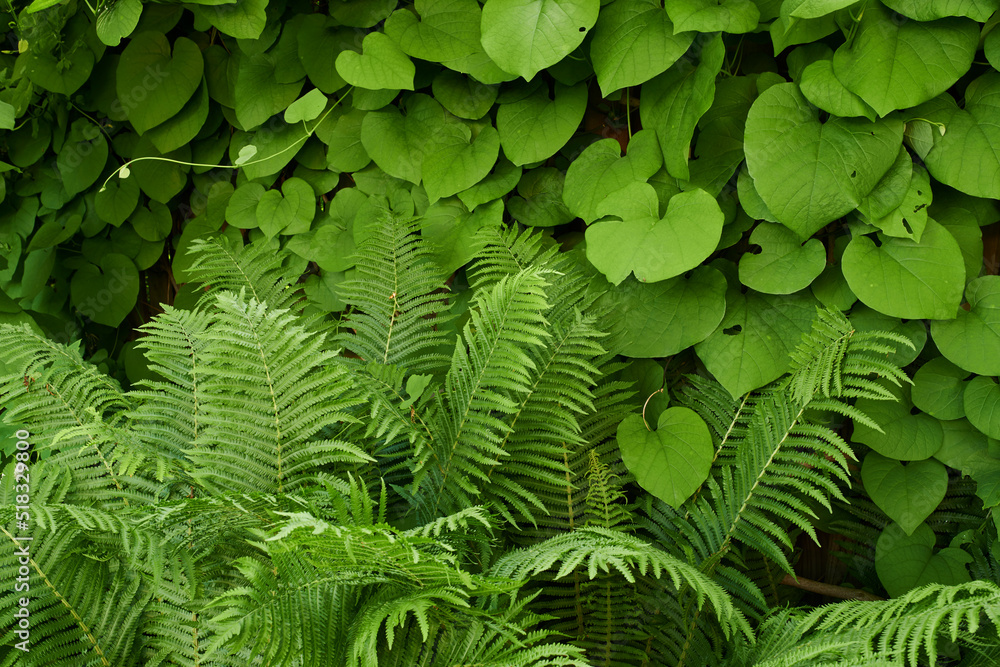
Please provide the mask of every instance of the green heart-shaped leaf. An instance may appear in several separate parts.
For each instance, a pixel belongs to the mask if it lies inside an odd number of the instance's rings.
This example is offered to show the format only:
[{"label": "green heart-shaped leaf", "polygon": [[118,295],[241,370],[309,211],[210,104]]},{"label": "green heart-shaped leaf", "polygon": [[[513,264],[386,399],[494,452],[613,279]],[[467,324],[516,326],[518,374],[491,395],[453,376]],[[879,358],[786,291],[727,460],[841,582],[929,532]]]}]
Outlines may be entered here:
[{"label": "green heart-shaped leaf", "polygon": [[135,179],[112,179],[103,190],[97,193],[95,197],[95,210],[101,219],[117,227],[122,224],[135,209],[138,203],[139,195],[139,187]]},{"label": "green heart-shaped leaf", "polygon": [[500,158],[491,174],[473,186],[457,195],[467,209],[473,210],[482,204],[499,198],[507,194],[518,184],[522,174],[522,168],[514,165],[501,154]]},{"label": "green heart-shaped leaf", "polygon": [[621,157],[621,145],[613,138],[599,140],[586,148],[571,164],[566,173],[563,198],[567,208],[575,215],[590,223],[598,218],[597,207],[606,197],[630,184],[645,182],[659,170],[662,164],[662,155],[655,133],[650,130],[641,130],[634,135],[628,145],[627,156]]},{"label": "green heart-shaped leaf", "polygon": [[288,106],[284,113],[284,119],[286,123],[297,123],[301,121],[308,121],[313,120],[321,114],[325,108],[328,102],[327,97],[318,89],[313,89]]},{"label": "green heart-shaped leaf", "polygon": [[239,0],[236,2],[209,6],[201,5],[192,5],[195,16],[209,22],[222,32],[235,38],[253,40],[259,38],[266,27],[267,21],[266,11],[268,0]]},{"label": "green heart-shaped leaf", "polygon": [[103,44],[110,46],[118,46],[122,38],[127,37],[137,27],[142,11],[142,2],[138,0],[116,0],[115,2],[106,4],[97,16],[96,25],[96,32]]},{"label": "green heart-shaped leaf", "polygon": [[897,597],[916,587],[931,583],[952,585],[970,581],[970,576],[964,564],[972,562],[972,557],[961,548],[949,547],[933,553],[936,540],[933,530],[925,524],[919,525],[909,537],[898,524],[894,523],[885,528],[876,543],[875,568],[881,582],[891,596]]},{"label": "green heart-shaped leaf", "polygon": [[865,490],[878,507],[899,525],[907,535],[911,535],[938,506],[946,494],[948,483],[947,469],[943,464],[933,459],[912,462],[905,466],[899,461],[882,456],[874,451],[866,455],[862,468],[862,478]]},{"label": "green heart-shaped leaf", "polygon": [[862,116],[872,121],[876,120],[876,113],[863,99],[846,88],[834,75],[832,59],[818,59],[805,67],[801,75],[800,85],[802,94],[807,100],[821,109],[835,116],[848,117]]},{"label": "green heart-shaped leaf", "polygon": [[481,27],[482,31],[481,41],[486,53],[503,70],[520,76],[529,81],[541,70],[557,63],[579,46],[590,29],[595,25],[601,4],[600,0],[490,0],[483,8]]},{"label": "green heart-shaped leaf", "polygon": [[423,163],[428,152],[434,150],[436,138],[448,130],[462,132],[457,126],[449,129],[443,108],[430,97],[422,94],[416,94],[409,98],[406,105],[407,113],[405,118],[395,106],[389,106],[384,110],[366,114],[361,124],[361,142],[367,153],[377,165],[389,175],[417,184],[421,181]]},{"label": "green heart-shaped leaf", "polygon": [[658,0],[617,0],[602,10],[594,29],[594,36],[590,49],[591,59],[602,93],[606,97],[615,90],[640,84],[665,71],[685,53],[695,37],[695,32],[683,32],[675,34],[674,27]]},{"label": "green heart-shaped leaf", "polygon": [[941,318],[957,315],[953,320],[931,322],[931,334],[942,354],[954,363],[967,371],[994,376],[1000,375],[1000,276],[983,276],[970,282],[965,290],[970,309],[966,311],[955,306]]},{"label": "green heart-shaped leaf", "polygon": [[230,76],[235,79],[234,96],[236,117],[243,129],[248,130],[258,127],[272,116],[285,109],[296,100],[303,85],[303,80],[287,83],[278,82],[275,72],[279,62],[277,56],[271,53],[255,54],[229,58]]},{"label": "green heart-shaped leaf", "polygon": [[674,406],[661,413],[655,431],[648,430],[640,415],[630,415],[618,426],[617,439],[625,466],[635,475],[637,483],[650,493],[675,508],[679,507],[708,477],[714,452],[710,433],[706,424],[692,409]]},{"label": "green heart-shaped leaf", "polygon": [[472,260],[484,247],[478,232],[484,227],[497,226],[501,224],[504,209],[502,201],[496,200],[480,206],[472,212],[467,211],[463,205],[455,198],[449,198],[438,202],[428,208],[421,221],[421,234],[434,247],[433,258],[435,263],[441,270],[442,277],[447,277]]},{"label": "green heart-shaped leaf", "polygon": [[595,222],[586,230],[587,258],[614,284],[619,284],[632,272],[641,282],[654,282],[674,277],[697,266],[715,250],[721,237],[724,215],[713,197],[702,190],[693,190],[675,195],[668,203],[666,214],[661,219],[656,192],[650,184],[633,183],[604,199],[598,210],[599,215],[612,215],[620,219]]},{"label": "green heart-shaped leaf", "polygon": [[900,206],[905,198],[912,179],[913,169],[913,162],[907,149],[901,145],[896,159],[891,167],[883,176],[875,187],[862,201],[858,208],[858,213],[865,219],[876,220],[889,215]]},{"label": "green heart-shaped leaf", "polygon": [[842,268],[849,285],[860,300],[869,306],[886,314],[908,319],[953,318],[960,302],[965,280],[962,252],[955,240],[938,222],[928,219],[920,244],[908,239],[893,238],[878,233],[879,246],[866,236],[856,236],[849,244],[844,254]]},{"label": "green heart-shaped leaf", "polygon": [[778,220],[795,231],[804,239],[828,223],[856,208],[896,160],[902,140],[902,123],[897,120],[883,120],[873,123],[862,119],[834,118],[820,123],[818,111],[805,100],[795,83],[774,85],[762,93],[752,105],[746,121],[745,148],[748,170],[762,199]]},{"label": "green heart-shaped leaf", "polygon": [[341,77],[350,84],[362,88],[374,90],[385,89],[397,89],[414,90],[415,65],[390,37],[380,32],[372,32],[365,36],[362,44],[363,54],[348,50],[341,52],[336,58],[336,68]]},{"label": "green heart-shaped leaf", "polygon": [[970,381],[965,388],[963,399],[965,413],[969,420],[977,429],[991,438],[1000,439],[1000,386],[991,378],[984,376],[979,376]]},{"label": "green heart-shaped leaf", "polygon": [[757,26],[760,15],[758,7],[750,0],[671,0],[666,6],[666,10],[674,24],[676,32],[684,31],[742,33],[752,32]]},{"label": "green heart-shaped leaf", "polygon": [[790,353],[797,346],[802,334],[811,330],[818,302],[805,291],[781,297],[756,293],[752,290],[743,295],[738,286],[730,286],[726,294],[726,314],[716,330],[706,339],[695,346],[695,351],[708,370],[735,398],[777,379],[790,369]]},{"label": "green heart-shaped leaf", "polygon": [[687,277],[679,277],[655,283],[642,283],[630,278],[608,291],[607,298],[619,308],[622,331],[621,354],[633,358],[659,358],[673,355],[707,338],[718,326],[725,314],[727,283],[720,272],[708,266],[700,266]]},{"label": "green heart-shaped leaf", "polygon": [[803,245],[794,232],[782,225],[764,222],[757,226],[751,235],[750,243],[761,247],[760,253],[746,252],[739,261],[739,276],[742,283],[751,289],[770,294],[789,294],[805,288],[822,272],[826,265],[826,251],[821,241],[812,238]]},{"label": "green heart-shaped leaf", "polygon": [[577,131],[587,106],[587,87],[585,83],[569,87],[556,83],[553,100],[549,98],[546,86],[541,86],[530,95],[513,102],[501,104],[497,112],[496,123],[504,153],[511,162],[517,166],[541,161],[554,155]]},{"label": "green heart-shaped leaf", "polygon": [[944,92],[968,71],[978,45],[979,29],[974,22],[964,19],[946,19],[931,22],[901,21],[894,20],[892,13],[880,3],[872,3],[863,14],[855,37],[838,48],[833,59],[833,70],[838,80],[883,116],[897,109],[903,109],[920,104]]},{"label": "green heart-shaped leaf", "polygon": [[139,291],[139,273],[132,259],[120,253],[109,253],[102,256],[99,267],[89,263],[74,273],[70,286],[71,299],[74,306],[85,317],[97,323],[112,327],[120,325],[135,306]]},{"label": "green heart-shaped leaf", "polygon": [[[917,120],[911,121],[915,132],[921,128],[927,140],[919,142],[910,141],[923,159],[930,174],[940,181],[965,193],[979,197],[1000,198],[1000,153],[995,149],[1000,143],[1000,126],[995,122],[1000,113],[1000,73],[990,72],[972,81],[966,89],[964,107],[960,108],[951,95],[942,95],[911,111]],[[933,126],[920,119],[926,119],[938,124]]]},{"label": "green heart-shaped leaf", "polygon": [[940,422],[929,415],[923,413],[911,414],[913,405],[910,399],[911,392],[908,384],[902,387],[888,386],[889,391],[896,397],[897,401],[877,401],[870,399],[858,399],[857,408],[867,415],[882,429],[881,433],[862,423],[856,421],[853,439],[870,447],[884,456],[903,461],[915,461],[930,458],[942,446],[943,432]]},{"label": "green heart-shaped leaf", "polygon": [[496,100],[498,90],[496,85],[486,85],[470,77],[448,70],[442,70],[433,80],[432,87],[434,98],[451,113],[457,117],[472,120],[478,120],[487,114]]},{"label": "green heart-shaped leaf", "polygon": [[528,226],[549,227],[567,223],[573,220],[574,216],[563,203],[564,187],[564,176],[559,170],[549,167],[539,167],[524,172],[517,186],[518,196],[510,197],[507,201],[507,211],[520,223]]},{"label": "green heart-shaped leaf", "polygon": [[152,31],[144,31],[132,37],[119,62],[116,77],[117,103],[136,131],[141,134],[178,114],[196,91],[203,80],[204,62],[201,51],[194,42],[182,36],[175,41],[172,54],[169,41],[163,33]]},{"label": "green heart-shaped leaf", "polygon": [[308,231],[316,211],[316,198],[311,186],[300,178],[292,177],[282,183],[280,194],[277,190],[269,190],[260,197],[255,214],[257,224],[269,240],[279,233],[292,234]]},{"label": "green heart-shaped leaf", "polygon": [[168,236],[172,228],[173,222],[170,210],[166,205],[155,201],[150,201],[149,206],[140,206],[131,217],[130,221],[133,228],[140,238],[152,242],[162,241]]},{"label": "green heart-shaped leaf", "polygon": [[644,128],[655,131],[661,146],[667,171],[678,178],[686,180],[690,177],[688,162],[693,132],[699,120],[711,106],[716,92],[716,78],[722,67],[725,51],[721,36],[717,36],[701,48],[700,61],[696,66],[689,58],[682,59],[661,75],[644,84],[641,91],[640,115]]},{"label": "green heart-shaped leaf", "polygon": [[963,395],[966,388],[965,379],[969,376],[969,372],[956,366],[943,357],[936,357],[923,365],[913,377],[912,398],[914,405],[923,411],[940,420],[952,420],[964,417]]},{"label": "green heart-shaped leaf", "polygon": [[418,59],[441,63],[469,57],[481,50],[480,39],[481,10],[476,0],[417,0],[413,6],[417,14],[405,9],[395,11],[385,23],[385,33],[397,43],[404,53]]},{"label": "green heart-shaped leaf", "polygon": [[72,197],[93,185],[99,177],[107,161],[109,150],[105,136],[97,126],[86,119],[78,119],[71,124],[69,134],[56,159],[56,164],[67,195]]},{"label": "green heart-shaped leaf", "polygon": [[896,351],[889,355],[887,361],[904,368],[915,361],[926,344],[928,336],[926,325],[921,320],[910,320],[904,321],[900,318],[893,317],[872,309],[860,303],[854,306],[850,315],[850,319],[855,329],[859,331],[887,331],[900,334],[906,337],[914,344],[914,348],[900,345],[896,345]]},{"label": "green heart-shaped leaf", "polygon": [[203,82],[195,93],[179,113],[166,121],[149,130],[145,135],[161,153],[167,153],[178,149],[190,143],[202,129],[208,117],[210,104],[207,85]]},{"label": "green heart-shaped leaf", "polygon": [[436,149],[426,155],[422,165],[424,186],[431,203],[441,198],[450,196],[467,189],[487,176],[498,158],[500,145],[499,134],[493,126],[485,126],[471,144],[467,138],[451,133],[438,143]]}]

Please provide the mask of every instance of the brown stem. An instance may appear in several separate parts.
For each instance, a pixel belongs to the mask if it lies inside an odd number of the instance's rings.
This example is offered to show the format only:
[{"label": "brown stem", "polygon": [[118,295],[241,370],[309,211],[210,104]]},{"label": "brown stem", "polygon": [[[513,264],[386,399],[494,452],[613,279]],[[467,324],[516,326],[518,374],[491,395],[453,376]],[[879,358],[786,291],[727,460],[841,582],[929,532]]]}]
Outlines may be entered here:
[{"label": "brown stem", "polygon": [[830,597],[847,600],[870,601],[877,601],[885,599],[862,590],[823,583],[802,577],[796,577],[787,573],[779,583],[802,589],[810,592],[817,593]]}]

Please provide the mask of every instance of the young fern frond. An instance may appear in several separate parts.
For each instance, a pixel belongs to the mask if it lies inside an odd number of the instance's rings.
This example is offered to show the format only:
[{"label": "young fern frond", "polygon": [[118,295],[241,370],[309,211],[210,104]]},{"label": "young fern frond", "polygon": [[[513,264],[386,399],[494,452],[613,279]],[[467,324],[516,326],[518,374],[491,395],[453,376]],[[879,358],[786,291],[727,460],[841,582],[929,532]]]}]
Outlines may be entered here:
[{"label": "young fern frond", "polygon": [[307,332],[287,311],[273,311],[255,301],[224,292],[216,300],[216,319],[207,331],[201,357],[209,369],[204,385],[204,425],[197,446],[187,450],[194,466],[192,476],[208,487],[235,491],[272,492],[289,491],[319,479],[318,467],[332,462],[354,463],[371,460],[357,446],[333,440],[313,438],[325,426],[354,419],[345,411],[361,401],[352,394],[350,377],[345,368],[334,362],[335,354],[324,347],[324,335]]},{"label": "young fern frond", "polygon": [[290,252],[278,249],[270,242],[258,241],[244,246],[231,241],[227,237],[221,236],[209,239],[194,239],[188,252],[196,257],[188,271],[196,281],[207,286],[200,298],[199,306],[210,305],[219,293],[226,291],[237,293],[244,289],[248,299],[267,304],[271,310],[289,310],[297,314],[301,312],[304,302],[301,288],[295,286],[295,280],[288,276],[287,262],[293,257]]},{"label": "young fern frond", "polygon": [[448,336],[437,326],[448,320],[444,288],[427,246],[416,233],[417,221],[391,210],[383,204],[377,223],[368,227],[368,236],[357,248],[355,277],[340,286],[340,294],[351,308],[344,326],[354,331],[344,331],[336,338],[344,347],[365,361],[385,365],[396,365],[415,373],[438,370],[449,363],[444,351]]}]

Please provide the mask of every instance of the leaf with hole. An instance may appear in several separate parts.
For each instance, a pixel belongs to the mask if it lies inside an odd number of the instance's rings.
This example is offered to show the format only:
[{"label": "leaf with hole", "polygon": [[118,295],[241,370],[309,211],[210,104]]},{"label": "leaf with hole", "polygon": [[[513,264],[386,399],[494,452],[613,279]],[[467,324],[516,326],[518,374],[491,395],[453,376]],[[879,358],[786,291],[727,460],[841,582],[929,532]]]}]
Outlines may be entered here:
[{"label": "leaf with hole", "polygon": [[768,294],[789,294],[805,288],[816,279],[826,266],[826,251],[819,239],[812,239],[803,244],[793,231],[782,225],[764,222],[756,227],[750,237],[751,247],[757,246],[760,250],[757,254],[749,250],[739,261],[739,280],[749,288]]}]

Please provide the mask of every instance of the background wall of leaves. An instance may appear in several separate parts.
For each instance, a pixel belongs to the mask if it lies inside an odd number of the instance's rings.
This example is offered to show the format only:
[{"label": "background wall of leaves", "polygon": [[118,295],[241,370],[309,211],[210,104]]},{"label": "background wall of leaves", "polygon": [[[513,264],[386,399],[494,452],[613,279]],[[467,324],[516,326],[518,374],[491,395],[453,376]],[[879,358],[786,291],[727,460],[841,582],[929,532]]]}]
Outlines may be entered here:
[{"label": "background wall of leaves", "polygon": [[[1000,169],[1000,41],[998,0],[667,0],[496,0],[212,1],[181,4],[119,0],[97,4],[37,0],[27,7],[8,2],[6,49],[0,56],[0,322],[27,322],[63,343],[81,337],[91,358],[125,380],[149,376],[132,331],[166,304],[193,305],[186,251],[195,239],[219,234],[281,243],[297,255],[311,309],[335,316],[346,307],[337,286],[352,276],[352,249],[367,236],[371,195],[388,196],[398,209],[415,213],[462,310],[463,268],[476,253],[476,230],[500,220],[547,229],[567,247],[584,245],[586,258],[609,282],[625,353],[646,397],[698,367],[708,370],[736,397],[780,377],[819,303],[847,311],[857,328],[901,331],[918,349],[899,358],[916,380],[896,404],[864,405],[885,432],[858,426],[851,437],[865,455],[854,500],[871,525],[876,577],[857,564],[852,573],[895,594],[925,581],[966,581],[968,531],[987,514],[1000,523],[1000,283],[998,268]],[[633,469],[653,464],[636,454],[648,432],[625,428],[619,442]],[[669,392],[656,395],[645,413],[651,425],[669,405]]]}]

